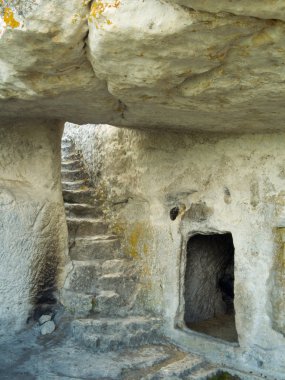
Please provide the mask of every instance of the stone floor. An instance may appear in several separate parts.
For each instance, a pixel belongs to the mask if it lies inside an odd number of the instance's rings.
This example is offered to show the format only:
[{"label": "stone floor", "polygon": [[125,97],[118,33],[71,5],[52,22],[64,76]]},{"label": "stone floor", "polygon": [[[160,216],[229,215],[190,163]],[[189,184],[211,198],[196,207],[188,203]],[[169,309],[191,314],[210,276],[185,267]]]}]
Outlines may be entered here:
[{"label": "stone floor", "polygon": [[192,330],[203,333],[216,338],[231,342],[238,342],[238,338],[235,323],[235,317],[232,313],[231,315],[220,315],[214,318],[200,322],[190,323],[186,325]]},{"label": "stone floor", "polygon": [[147,345],[134,349],[125,349],[117,352],[95,353],[83,347],[70,337],[69,323],[59,323],[59,326],[53,334],[41,337],[37,324],[13,338],[0,337],[0,380],[55,380],[59,379],[96,380],[134,380],[179,379],[192,380],[221,379],[241,379],[235,375],[227,375],[227,377],[220,377],[220,369],[196,355],[183,352],[171,344],[159,345]]}]

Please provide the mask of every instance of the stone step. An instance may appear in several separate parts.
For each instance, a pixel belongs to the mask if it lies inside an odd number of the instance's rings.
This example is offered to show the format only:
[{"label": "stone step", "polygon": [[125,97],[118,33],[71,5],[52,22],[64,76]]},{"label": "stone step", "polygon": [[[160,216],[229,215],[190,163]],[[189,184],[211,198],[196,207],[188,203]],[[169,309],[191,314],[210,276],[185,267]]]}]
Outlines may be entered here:
[{"label": "stone step", "polygon": [[135,261],[128,259],[108,259],[110,260],[105,260],[102,264],[102,274],[105,275],[118,272],[121,273],[132,273],[135,269],[136,265]]},{"label": "stone step", "polygon": [[126,306],[122,298],[119,294],[114,291],[101,291],[97,296],[96,294],[93,305],[93,310],[92,308],[93,313],[99,313],[100,317],[105,316],[125,316],[127,312],[127,311],[122,308]]},{"label": "stone step", "polygon": [[117,350],[127,347],[135,347],[147,344],[157,343],[161,342],[160,332],[161,320],[157,318],[151,318],[134,316],[136,317],[121,318],[109,319],[111,318],[91,319],[80,319],[72,322],[72,328],[73,336],[81,343],[95,352],[105,352]]},{"label": "stone step", "polygon": [[122,298],[126,302],[131,298],[136,288],[138,281],[138,275],[135,270],[128,272],[123,272],[111,273],[103,275],[99,278],[99,285],[100,289],[104,289],[106,291],[110,291],[115,290]]},{"label": "stone step", "polygon": [[80,153],[73,148],[68,148],[70,149],[62,149],[61,152],[61,158],[62,162],[67,161],[75,160],[79,160],[82,161],[82,155],[80,155]]},{"label": "stone step", "polygon": [[73,267],[66,280],[65,285],[65,289],[86,294],[99,294],[102,290],[107,291],[116,291],[121,296],[124,301],[127,301],[131,296],[136,286],[137,275],[135,269],[131,272],[127,267],[125,272],[123,272],[104,274],[102,266],[102,260],[91,260],[89,261],[72,261]]},{"label": "stone step", "polygon": [[127,306],[121,297],[116,292],[112,291],[102,291],[97,294],[88,294],[80,292],[76,292],[68,289],[63,289],[60,293],[60,300],[67,312],[74,316],[78,318],[89,317],[100,314],[100,317],[111,317],[109,316],[125,317],[128,312]]},{"label": "stone step", "polygon": [[83,169],[69,170],[61,170],[61,177],[62,181],[66,181],[69,182],[79,180],[88,180],[88,173],[82,168]]},{"label": "stone step", "polygon": [[67,312],[71,314],[76,317],[86,317],[90,316],[93,312],[93,308],[95,304],[95,294],[88,294],[75,292],[67,289],[62,289],[60,293],[60,301],[64,306]]},{"label": "stone step", "polygon": [[73,140],[69,139],[68,140],[66,139],[62,139],[61,142],[61,151],[74,148],[75,146],[75,142]]},{"label": "stone step", "polygon": [[108,226],[101,220],[100,220],[93,218],[74,218],[67,217],[67,221],[69,237],[70,239],[74,239],[78,237],[83,237],[106,234],[108,230]]},{"label": "stone step", "polygon": [[[220,369],[213,365],[206,363],[200,368],[197,368],[192,371],[190,375],[186,377],[186,380],[207,380],[217,375],[221,374],[222,371]],[[223,378],[222,375],[220,378],[224,379]]]},{"label": "stone step", "polygon": [[200,369],[207,364],[203,358],[193,354],[187,354],[184,358],[171,363],[163,367],[158,371],[143,378],[143,380],[178,379],[190,379],[190,375],[197,370],[201,370]]},{"label": "stone step", "polygon": [[76,238],[73,244],[70,248],[69,255],[72,260],[86,260],[103,259],[105,260],[119,258],[123,258],[123,254],[121,248],[119,239],[113,236],[95,236],[97,237],[92,237]]},{"label": "stone step", "polygon": [[106,318],[94,319],[96,318],[80,319],[74,320],[72,323],[72,329],[74,337],[79,337],[82,333],[97,334],[112,334],[120,332],[128,333],[135,332],[139,329],[144,329],[148,330],[154,327],[158,329],[161,325],[161,320],[160,318],[140,316],[131,316],[126,318]]},{"label": "stone step", "polygon": [[101,260],[92,260],[90,261],[74,261],[72,270],[69,274],[66,280],[65,285],[65,289],[70,291],[87,294],[95,294],[99,293],[100,289],[99,280],[101,276]]},{"label": "stone step", "polygon": [[62,181],[62,187],[63,191],[82,190],[84,190],[89,189],[90,183],[89,179],[83,179],[85,180],[79,179],[81,180],[66,181]]},{"label": "stone step", "polygon": [[92,202],[94,199],[94,191],[88,188],[84,188],[86,189],[74,190],[62,190],[64,202],[67,203],[92,203]]},{"label": "stone step", "polygon": [[73,203],[65,203],[65,209],[67,217],[97,217],[102,216],[102,212],[99,207],[98,207],[93,204]]},{"label": "stone step", "polygon": [[74,140],[63,141],[62,139],[61,146],[61,151],[62,153],[68,151],[68,150],[72,150],[77,149],[78,151],[78,148],[76,148],[76,144],[75,144]]},{"label": "stone step", "polygon": [[61,162],[61,166],[62,170],[85,170],[83,163],[79,160],[78,159],[74,160],[64,160]]}]

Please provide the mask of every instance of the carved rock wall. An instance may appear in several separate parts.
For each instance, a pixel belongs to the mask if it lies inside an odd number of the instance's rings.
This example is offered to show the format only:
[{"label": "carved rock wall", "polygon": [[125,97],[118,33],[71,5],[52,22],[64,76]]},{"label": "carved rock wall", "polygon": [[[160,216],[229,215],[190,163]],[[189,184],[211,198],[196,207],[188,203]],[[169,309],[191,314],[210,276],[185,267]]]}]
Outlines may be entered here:
[{"label": "carved rock wall", "polygon": [[[226,362],[235,367],[256,371],[271,376],[284,374],[284,333],[282,320],[284,313],[283,292],[283,246],[276,237],[276,227],[284,226],[284,190],[285,182],[284,167],[285,161],[283,133],[239,136],[163,133],[127,130],[103,125],[68,128],[83,152],[90,169],[94,173],[95,187],[105,199],[105,218],[113,225],[114,231],[121,234],[122,243],[126,251],[135,259],[140,270],[140,291],[137,296],[137,302],[144,308],[164,317],[166,334],[184,347],[201,352],[211,360]],[[235,249],[235,299],[236,323],[239,345],[221,344],[210,338],[201,337],[184,330],[183,323],[184,307],[183,292],[187,242],[193,232],[209,233],[220,232],[231,232]],[[173,222],[168,212],[174,207],[180,207],[180,213]]]},{"label": "carved rock wall", "polygon": [[0,295],[1,299],[0,318],[0,334],[10,334],[24,327],[28,317],[36,310],[40,313],[41,306],[54,301],[53,294],[63,281],[67,235],[61,190],[60,173],[60,143],[62,124],[57,122],[45,122],[41,120],[26,120],[22,122],[0,125],[0,210],[1,214],[0,227]]}]

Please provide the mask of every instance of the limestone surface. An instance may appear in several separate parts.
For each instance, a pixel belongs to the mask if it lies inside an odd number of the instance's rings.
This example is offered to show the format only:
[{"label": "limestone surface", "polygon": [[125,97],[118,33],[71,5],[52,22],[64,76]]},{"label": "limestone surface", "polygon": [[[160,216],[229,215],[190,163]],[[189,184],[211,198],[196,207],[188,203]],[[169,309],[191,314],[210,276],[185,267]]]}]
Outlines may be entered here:
[{"label": "limestone surface", "polygon": [[41,0],[20,1],[19,11],[15,10],[15,16],[20,22],[20,27],[13,29],[2,29],[0,40],[0,118],[41,117],[73,121],[79,123],[93,122],[140,128],[166,128],[178,130],[239,131],[281,130],[284,118],[284,88],[285,17],[284,1],[239,1],[151,0],[103,0],[103,13],[96,14],[91,2],[52,0],[48,2]]},{"label": "limestone surface", "polygon": [[147,380],[176,378],[188,380],[202,380],[224,372],[234,374],[231,378],[236,379],[235,374],[243,380],[261,380],[253,375],[240,377],[240,373],[234,372],[223,366],[212,366],[200,356],[184,352],[171,345],[152,345],[148,344],[142,347],[122,350],[118,352],[98,353],[80,346],[68,336],[67,331],[61,330],[59,335],[54,334],[37,337],[30,332],[21,334],[15,339],[0,343],[0,374],[1,380],[28,380],[32,379],[49,380],[67,380],[71,378],[77,380]]},{"label": "limestone surface", "polygon": [[55,302],[55,291],[62,285],[64,268],[66,260],[67,236],[67,230],[64,215],[60,178],[60,148],[61,126],[55,123],[51,124],[40,120],[31,120],[10,125],[1,124],[0,129],[0,261],[0,322],[0,335],[12,334],[16,330],[23,329],[30,317],[38,319]]},{"label": "limestone surface", "polygon": [[[120,240],[126,256],[131,257],[137,268],[138,277],[135,303],[144,309],[163,318],[163,334],[186,349],[201,353],[214,362],[222,362],[248,372],[261,373],[269,378],[284,379],[284,373],[284,258],[284,196],[285,176],[284,133],[232,136],[195,133],[190,134],[138,131],[101,125],[72,126],[68,125],[66,129],[80,148],[93,176],[95,188],[103,193],[105,198],[103,209],[105,219],[114,231],[120,232]],[[234,269],[234,319],[237,335],[229,344],[223,337],[217,341],[204,330],[199,334],[186,327],[186,302],[192,297],[189,307],[208,309],[215,300],[216,313],[221,313],[222,307],[228,307],[218,293],[217,282],[221,260],[215,252],[219,265],[209,257],[198,258],[210,249],[191,250],[196,258],[189,267],[187,276],[187,244],[195,234],[209,235],[231,233],[234,250],[234,265],[226,266],[230,274]],[[176,206],[179,210],[175,220],[171,219],[170,212]],[[232,252],[232,243],[224,249]],[[210,296],[205,290],[209,286]],[[218,328],[223,331],[223,325]]]}]

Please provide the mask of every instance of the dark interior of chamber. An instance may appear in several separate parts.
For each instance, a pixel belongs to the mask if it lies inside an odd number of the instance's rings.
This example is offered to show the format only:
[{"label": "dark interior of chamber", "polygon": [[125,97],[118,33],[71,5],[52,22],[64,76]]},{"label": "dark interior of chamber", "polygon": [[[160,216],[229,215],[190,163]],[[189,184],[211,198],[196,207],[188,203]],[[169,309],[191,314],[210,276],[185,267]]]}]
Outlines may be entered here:
[{"label": "dark interior of chamber", "polygon": [[232,342],[237,342],[237,335],[235,323],[234,296],[234,247],[231,233],[225,233],[221,234],[197,234],[189,238],[187,245],[187,254],[184,289],[185,308],[184,319],[186,326],[190,329],[213,337]]}]

